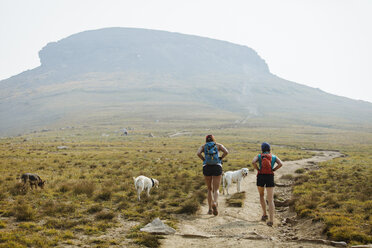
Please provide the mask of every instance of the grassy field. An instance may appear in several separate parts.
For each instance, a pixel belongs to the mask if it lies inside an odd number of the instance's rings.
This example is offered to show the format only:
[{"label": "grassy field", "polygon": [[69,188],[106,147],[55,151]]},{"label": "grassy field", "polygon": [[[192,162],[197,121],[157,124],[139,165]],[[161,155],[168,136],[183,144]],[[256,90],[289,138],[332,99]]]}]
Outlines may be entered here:
[{"label": "grassy field", "polygon": [[[20,137],[2,139],[0,145],[1,195],[0,247],[19,246],[19,247],[30,246],[47,247],[57,245],[79,244],[78,240],[84,237],[94,246],[104,247],[123,243],[127,238],[140,244],[154,241],[150,236],[138,232],[139,228],[156,217],[166,220],[169,225],[176,226],[174,214],[194,214],[207,195],[201,170],[201,162],[196,155],[197,148],[204,142],[205,132],[169,137],[170,132],[158,133],[155,130],[137,129],[128,136],[122,136],[113,130],[105,130],[104,134],[88,129],[61,130],[35,133]],[[259,143],[244,140],[244,131],[231,133],[218,130],[216,138],[229,149],[230,154],[224,162],[225,170],[246,167],[250,168],[250,162],[259,149]],[[158,179],[161,187],[152,190],[150,199],[142,195],[142,201],[138,204],[132,178],[141,174]],[[45,189],[25,192],[21,192],[17,178],[24,172],[36,173],[47,181]],[[294,148],[275,147],[275,152],[285,160],[298,159],[311,156],[310,152]],[[122,224],[123,220],[134,225],[126,237],[120,236],[110,240],[99,239],[105,232]],[[68,149],[58,149],[57,146],[66,146]],[[155,137],[147,137],[149,133],[154,133]]]},{"label": "grassy field", "polygon": [[301,217],[309,217],[316,221],[323,221],[326,225],[324,231],[330,239],[341,241],[345,241],[354,244],[359,244],[372,243],[372,162],[371,145],[361,145],[357,147],[351,147],[340,149],[347,156],[321,163],[321,169],[317,171],[313,171],[300,177],[298,181],[298,185],[294,187],[294,194],[296,199],[295,208]]}]

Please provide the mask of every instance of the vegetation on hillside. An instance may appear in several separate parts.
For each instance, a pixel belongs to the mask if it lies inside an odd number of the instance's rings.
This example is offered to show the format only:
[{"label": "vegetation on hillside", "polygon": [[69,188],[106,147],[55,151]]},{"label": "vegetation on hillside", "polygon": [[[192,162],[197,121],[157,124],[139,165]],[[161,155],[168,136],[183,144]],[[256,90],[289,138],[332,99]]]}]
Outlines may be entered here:
[{"label": "vegetation on hillside", "polygon": [[364,145],[359,145],[358,150],[355,148],[348,148],[344,150],[345,157],[343,157],[321,163],[321,169],[316,171],[312,171],[300,177],[294,189],[295,199],[295,208],[301,217],[310,217],[315,221],[321,221],[325,223],[325,227],[324,231],[331,240],[344,241],[354,244],[361,244],[372,243],[372,159],[371,152],[372,146]]}]

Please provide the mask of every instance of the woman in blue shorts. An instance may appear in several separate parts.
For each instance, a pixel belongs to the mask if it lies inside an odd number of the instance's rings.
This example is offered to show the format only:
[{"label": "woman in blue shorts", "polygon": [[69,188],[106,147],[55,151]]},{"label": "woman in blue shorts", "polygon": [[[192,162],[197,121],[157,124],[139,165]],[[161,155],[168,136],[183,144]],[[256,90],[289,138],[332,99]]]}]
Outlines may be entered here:
[{"label": "woman in blue shorts", "polygon": [[[203,162],[203,173],[208,190],[208,203],[209,209],[208,214],[218,215],[218,209],[217,211],[218,203],[219,187],[220,187],[222,172],[222,159],[228,155],[228,150],[221,144],[216,143],[215,139],[213,135],[206,135],[206,144],[202,145],[198,150],[197,155]],[[222,152],[222,157],[219,156],[219,152]],[[204,156],[201,154],[204,153]]]},{"label": "woman in blue shorts", "polygon": [[[273,225],[274,207],[274,185],[275,187],[274,178],[274,171],[278,170],[282,165],[282,161],[275,155],[271,154],[270,149],[270,145],[264,141],[261,146],[262,153],[257,155],[252,162],[253,167],[258,171],[257,176],[257,183],[256,183],[260,197],[260,201],[263,213],[261,220],[265,221],[269,218],[267,225],[271,226]],[[269,206],[269,217],[267,216],[266,211],[266,203],[264,197],[264,192],[266,186],[267,197],[267,201]],[[260,164],[257,166],[257,162]]]}]

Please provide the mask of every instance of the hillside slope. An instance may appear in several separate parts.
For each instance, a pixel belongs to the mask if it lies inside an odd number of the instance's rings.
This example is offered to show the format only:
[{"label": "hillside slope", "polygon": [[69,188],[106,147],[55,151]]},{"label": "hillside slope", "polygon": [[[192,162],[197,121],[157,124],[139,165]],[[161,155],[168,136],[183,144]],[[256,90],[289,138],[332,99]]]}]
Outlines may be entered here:
[{"label": "hillside slope", "polygon": [[320,90],[284,80],[271,74],[265,61],[251,48],[213,39],[162,31],[128,28],[108,28],[79,33],[56,42],[49,43],[39,53],[41,66],[0,82],[1,89],[0,96],[0,135],[8,135],[25,132],[32,128],[39,128],[57,123],[85,122],[93,117],[109,119],[122,118],[129,119],[170,120],[251,119],[260,119],[269,117],[276,122],[326,126],[337,126],[370,127],[372,120],[372,103],[353,100],[329,94]]}]

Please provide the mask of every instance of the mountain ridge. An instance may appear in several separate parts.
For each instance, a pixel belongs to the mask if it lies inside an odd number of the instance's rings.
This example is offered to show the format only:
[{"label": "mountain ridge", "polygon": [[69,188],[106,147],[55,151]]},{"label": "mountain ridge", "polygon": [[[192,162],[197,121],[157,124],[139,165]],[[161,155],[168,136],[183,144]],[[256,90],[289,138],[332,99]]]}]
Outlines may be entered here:
[{"label": "mountain ridge", "polygon": [[[180,111],[197,119],[213,118],[211,111],[221,111],[232,120],[240,117],[259,118],[266,116],[278,122],[282,121],[309,125],[342,126],[369,126],[372,122],[372,104],[330,94],[318,89],[288,81],[270,73],[268,65],[254,50],[248,47],[214,39],[163,31],[131,28],[106,28],[77,33],[56,42],[48,43],[39,53],[41,63],[39,67],[22,73],[0,82],[3,89],[0,93],[0,115],[3,120],[0,124],[0,134],[14,133],[55,123],[59,121],[68,122],[69,118],[86,115],[81,121],[92,116],[107,115],[108,108],[114,116],[121,114],[125,119],[148,112],[150,103],[152,116],[156,119],[172,119],[183,120],[178,111],[165,113],[163,108],[170,104],[179,107]],[[196,106],[192,109],[187,109],[187,104]],[[156,105],[162,106],[157,109]]]}]

